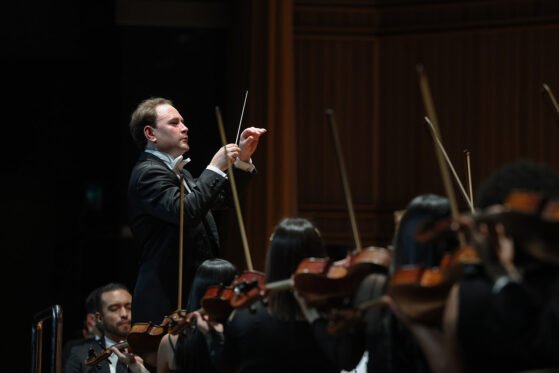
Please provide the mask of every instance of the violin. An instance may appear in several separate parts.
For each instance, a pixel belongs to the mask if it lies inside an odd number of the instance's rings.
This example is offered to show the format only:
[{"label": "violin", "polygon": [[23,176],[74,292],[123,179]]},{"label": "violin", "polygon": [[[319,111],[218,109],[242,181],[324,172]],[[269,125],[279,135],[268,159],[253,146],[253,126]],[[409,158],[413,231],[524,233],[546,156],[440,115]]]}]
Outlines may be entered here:
[{"label": "violin", "polygon": [[88,356],[84,363],[87,366],[96,366],[102,361],[109,358],[113,352],[110,348],[114,347],[120,350],[129,347],[127,340],[116,344],[96,354],[93,349],[89,349]]},{"label": "violin", "polygon": [[143,322],[133,324],[127,337],[127,341],[133,353],[141,356],[144,361],[153,366],[157,366],[157,353],[159,346],[161,340],[167,331],[166,327],[150,322],[147,323]]},{"label": "violin", "polygon": [[202,308],[208,315],[210,320],[221,322],[225,321],[230,315],[235,308],[249,307],[256,301],[264,298],[266,293],[265,274],[261,272],[252,270],[247,270],[234,277],[235,278],[229,286],[217,285],[213,285],[208,287],[201,301]]},{"label": "violin", "polygon": [[237,308],[249,307],[251,310],[253,304],[257,301],[262,301],[266,304],[266,298],[269,291],[274,290],[288,290],[293,288],[293,280],[289,279],[268,283],[265,282],[265,274],[258,272],[249,272],[247,271],[240,276],[232,285],[234,292],[233,298],[231,300],[231,306],[236,309]]},{"label": "violin", "polygon": [[[166,332],[171,335],[176,335],[182,332],[186,327],[192,328],[196,326],[195,322],[195,318],[192,317],[193,313],[187,313],[186,310],[176,310],[171,315],[165,316],[164,320],[161,325],[162,327],[166,327]],[[203,309],[198,311],[203,313]]]},{"label": "violin", "polygon": [[225,286],[222,284],[214,285],[209,286],[201,300],[201,306],[209,316],[210,319],[218,322],[222,322],[228,318],[233,309],[230,303],[233,296],[233,288],[229,286]]},{"label": "violin", "polygon": [[258,271],[244,271],[242,274],[236,277],[231,285],[233,292],[231,300],[231,306],[234,308],[247,307],[251,306],[256,297],[257,293],[261,296],[263,295],[262,289],[266,289],[265,282],[265,274]]},{"label": "violin", "polygon": [[157,366],[157,351],[159,347],[159,343],[166,332],[166,328],[156,324],[150,323],[137,323],[132,325],[131,329],[127,337],[127,340],[116,344],[108,348],[97,354],[92,350],[89,351],[89,355],[85,362],[85,366],[94,366],[106,359],[113,353],[111,348],[115,347],[121,350],[128,347],[135,354],[141,356],[144,361],[153,366]]},{"label": "violin", "polygon": [[453,283],[450,281],[446,281],[440,268],[436,267],[430,268],[423,268],[415,266],[403,267],[396,270],[391,279],[388,289],[388,294],[398,305],[402,312],[411,319],[426,324],[435,324],[441,321],[443,311],[447,296]]},{"label": "violin", "polygon": [[346,306],[359,285],[366,276],[372,273],[387,273],[392,259],[390,252],[386,248],[372,246],[361,250],[357,250],[338,261],[333,262],[328,258],[312,258],[304,259],[298,266],[293,276],[294,287],[302,297],[306,300],[308,305],[319,309],[335,307]]}]

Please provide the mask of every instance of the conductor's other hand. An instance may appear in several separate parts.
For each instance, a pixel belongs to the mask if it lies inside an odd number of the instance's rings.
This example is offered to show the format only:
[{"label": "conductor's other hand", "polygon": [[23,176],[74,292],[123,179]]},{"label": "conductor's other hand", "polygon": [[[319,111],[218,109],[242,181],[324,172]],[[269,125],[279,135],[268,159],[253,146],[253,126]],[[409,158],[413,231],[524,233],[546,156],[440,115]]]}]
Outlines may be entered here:
[{"label": "conductor's other hand", "polygon": [[260,136],[267,132],[267,130],[262,128],[249,127],[244,130],[241,134],[240,138],[239,145],[241,151],[239,157],[240,161],[249,162],[252,155],[256,150],[259,140]]}]

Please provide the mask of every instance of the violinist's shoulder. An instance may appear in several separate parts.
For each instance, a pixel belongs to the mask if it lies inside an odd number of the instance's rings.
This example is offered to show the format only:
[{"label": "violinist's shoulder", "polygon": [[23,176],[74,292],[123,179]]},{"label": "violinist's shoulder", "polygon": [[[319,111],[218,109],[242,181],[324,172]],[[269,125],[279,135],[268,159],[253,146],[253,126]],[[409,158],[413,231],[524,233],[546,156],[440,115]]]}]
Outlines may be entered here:
[{"label": "violinist's shoulder", "polygon": [[[68,353],[67,358],[63,360],[63,372],[66,373],[83,372],[84,370],[90,368],[85,366],[85,361],[89,356],[91,351],[98,353],[104,350],[104,348],[101,344],[100,340],[93,338],[87,338],[89,339],[76,340],[75,344],[68,346]],[[75,341],[71,341],[67,343],[74,342]],[[93,368],[97,367],[90,367]]]},{"label": "violinist's shoulder", "polygon": [[87,338],[83,339],[73,340],[67,343],[69,353],[71,354],[75,351],[89,351],[91,348],[95,351],[103,350],[104,346],[102,344],[101,339],[93,338]]}]

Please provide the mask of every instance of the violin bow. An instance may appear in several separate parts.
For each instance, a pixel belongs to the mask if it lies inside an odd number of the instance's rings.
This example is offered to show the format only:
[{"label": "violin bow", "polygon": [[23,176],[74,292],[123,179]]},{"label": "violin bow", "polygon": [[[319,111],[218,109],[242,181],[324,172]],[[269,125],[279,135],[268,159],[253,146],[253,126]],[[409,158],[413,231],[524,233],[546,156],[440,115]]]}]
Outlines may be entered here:
[{"label": "violin bow", "polygon": [[178,295],[178,310],[180,310],[182,306],[182,288],[183,266],[183,254],[184,250],[183,246],[184,236],[184,184],[185,181],[182,172],[180,174],[180,210],[179,243],[179,272]]},{"label": "violin bow", "polygon": [[468,180],[469,198],[472,204],[474,200],[472,182],[471,164],[470,159],[470,151],[467,149],[464,150],[465,157],[467,174]]},{"label": "violin bow", "polygon": [[[236,184],[233,171],[232,169],[232,165],[229,165],[227,170],[229,179],[237,217],[246,261],[247,267],[249,271],[253,271],[253,267],[250,253],[243,219],[241,211],[240,206]],[[227,142],[222,118],[221,113],[219,107],[215,108],[220,135],[225,157],[227,157],[227,153],[226,148]]]},{"label": "violin bow", "polygon": [[559,125],[559,105],[554,95],[549,86],[545,83],[543,83],[542,86],[543,90],[542,92],[546,94],[546,97],[548,97],[548,101],[550,104],[552,111],[557,122]]},{"label": "violin bow", "polygon": [[351,192],[349,186],[345,165],[342,153],[333,109],[327,109],[326,113],[333,137],[335,149],[337,157],[336,157],[340,169],[345,198],[349,214],[356,251],[361,251],[362,247],[358,232],[356,220],[353,206]]},{"label": "violin bow", "polygon": [[419,76],[419,80],[420,88],[425,107],[427,114],[424,118],[427,123],[430,127],[441,172],[446,192],[448,196],[453,217],[458,217],[458,210],[455,193],[452,187],[451,179],[448,170],[450,168],[471,211],[474,211],[473,203],[468,196],[445,150],[441,140],[437,117],[430,90],[428,79],[423,68],[420,64],[417,69]]},{"label": "violin bow", "polygon": [[182,282],[183,274],[183,256],[184,250],[183,246],[184,240],[184,195],[184,184],[186,181],[182,172],[182,168],[183,168],[187,161],[181,159],[179,162],[177,162],[173,170],[179,177],[180,202],[179,231],[179,249],[178,288],[178,310],[180,310],[182,306],[182,288],[183,280]]},{"label": "violin bow", "polygon": [[474,207],[467,194],[461,181],[460,180],[458,175],[445,149],[442,143],[437,135],[433,124],[428,117],[424,117],[425,121],[429,126],[434,140],[439,147],[441,152],[446,160],[450,169],[452,172],[459,187],[461,192],[469,206],[472,213],[475,211]]},{"label": "violin bow", "polygon": [[[435,132],[439,133],[438,119],[432,98],[428,79],[421,64],[417,66],[417,71],[419,75],[419,81],[420,89],[427,116],[433,120],[433,127]],[[436,144],[434,144],[438,162],[445,189],[451,206],[451,211],[453,211],[453,215],[458,215],[458,209],[455,194],[453,190],[449,173],[444,158],[440,149]]]}]

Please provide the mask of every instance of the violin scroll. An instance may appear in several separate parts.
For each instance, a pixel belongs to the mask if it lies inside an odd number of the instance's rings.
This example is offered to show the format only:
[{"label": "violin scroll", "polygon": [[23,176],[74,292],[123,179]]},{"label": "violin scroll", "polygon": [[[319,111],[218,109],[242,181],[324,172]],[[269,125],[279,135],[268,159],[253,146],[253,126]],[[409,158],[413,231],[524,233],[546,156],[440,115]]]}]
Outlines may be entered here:
[{"label": "violin scroll", "polygon": [[231,305],[233,308],[248,307],[258,300],[264,299],[266,293],[265,274],[258,271],[244,271],[241,275],[237,276],[231,285],[233,289],[233,294],[231,300]]},{"label": "violin scroll", "polygon": [[176,335],[180,333],[184,329],[188,327],[192,327],[192,314],[186,311],[181,309],[182,310],[177,310],[170,315],[165,317],[161,325],[162,327],[167,328],[167,333],[172,335]]}]

